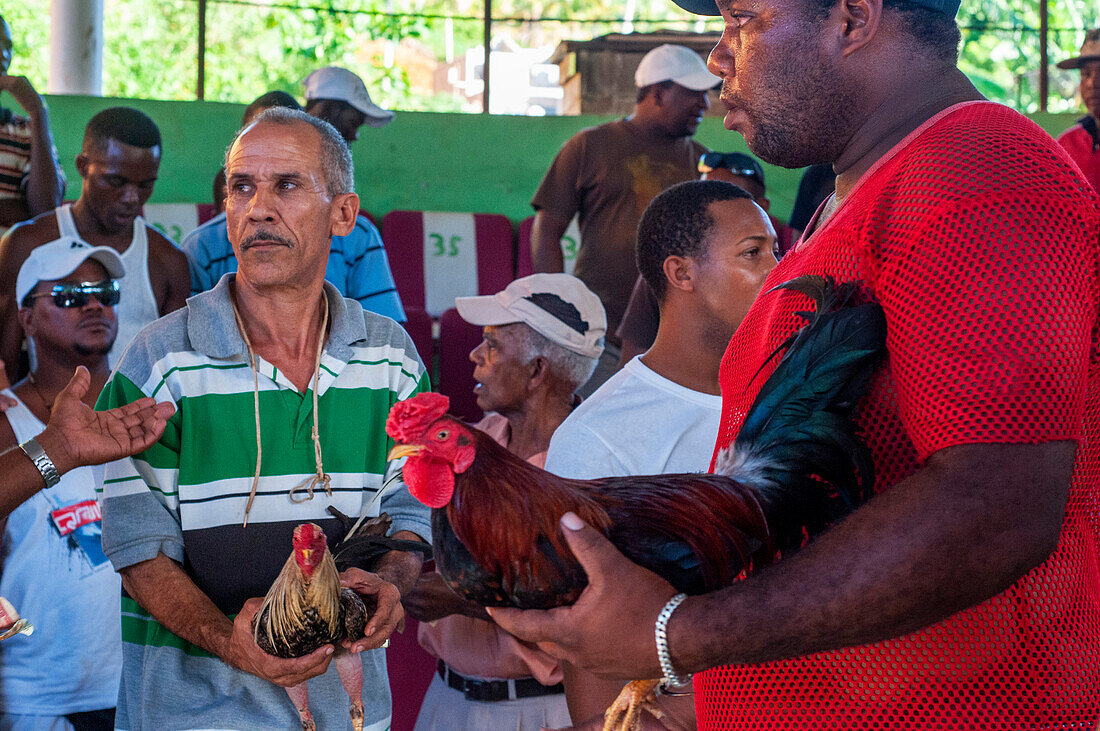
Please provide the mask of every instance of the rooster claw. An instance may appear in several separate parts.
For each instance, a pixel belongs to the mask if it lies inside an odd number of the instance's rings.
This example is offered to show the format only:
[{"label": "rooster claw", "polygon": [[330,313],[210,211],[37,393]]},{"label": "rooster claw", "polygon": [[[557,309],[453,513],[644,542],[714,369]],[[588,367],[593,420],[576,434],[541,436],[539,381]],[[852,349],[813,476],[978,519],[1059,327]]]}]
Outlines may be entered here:
[{"label": "rooster claw", "polygon": [[605,719],[603,731],[637,731],[640,727],[640,717],[643,710],[647,711],[660,720],[665,714],[656,706],[656,690],[659,680],[637,680],[626,684],[619,695],[605,713]]}]

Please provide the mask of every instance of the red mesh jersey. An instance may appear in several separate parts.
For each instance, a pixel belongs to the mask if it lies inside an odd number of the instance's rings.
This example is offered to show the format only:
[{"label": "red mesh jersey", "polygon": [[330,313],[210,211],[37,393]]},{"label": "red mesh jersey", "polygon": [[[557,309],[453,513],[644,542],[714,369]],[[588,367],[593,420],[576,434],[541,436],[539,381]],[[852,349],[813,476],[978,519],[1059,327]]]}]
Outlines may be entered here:
[{"label": "red mesh jersey", "polygon": [[[821,230],[782,259],[762,290],[802,274],[830,274],[839,281],[861,280],[886,313],[888,358],[858,412],[876,463],[878,489],[890,489],[938,449],[966,443],[1028,443],[1080,439],[1072,487],[1059,544],[1053,555],[1004,593],[919,632],[881,643],[751,667],[725,666],[695,676],[700,729],[1003,730],[1096,729],[1100,711],[1100,485],[1097,243],[1100,239],[1100,203],[1063,151],[1038,127],[1009,109],[988,102],[953,106],[912,134],[868,173]],[[731,342],[722,363],[723,418],[717,447],[728,446],[772,365],[753,381],[758,366],[800,323],[793,313],[808,306],[806,296],[784,291],[761,296]]]}]

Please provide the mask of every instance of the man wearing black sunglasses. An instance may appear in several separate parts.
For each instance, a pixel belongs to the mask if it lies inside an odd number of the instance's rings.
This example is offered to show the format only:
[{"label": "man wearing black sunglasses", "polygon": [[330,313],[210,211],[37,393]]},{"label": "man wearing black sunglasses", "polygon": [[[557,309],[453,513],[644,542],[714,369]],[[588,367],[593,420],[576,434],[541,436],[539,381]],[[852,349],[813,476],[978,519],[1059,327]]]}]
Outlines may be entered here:
[{"label": "man wearing black sunglasses", "polygon": [[36,362],[32,372],[7,393],[17,402],[0,417],[0,452],[20,444],[42,474],[45,486],[11,512],[3,529],[4,569],[0,581],[0,593],[36,625],[35,642],[5,642],[0,660],[0,726],[46,727],[66,720],[81,728],[112,729],[122,657],[119,621],[120,582],[100,546],[100,516],[96,497],[104,479],[102,467],[80,467],[58,477],[65,464],[56,465],[36,440],[53,414],[55,404],[78,366],[84,366],[90,376],[82,401],[92,407],[110,373],[107,356],[118,332],[114,307],[119,301],[118,279],[126,273],[121,259],[112,248],[93,246],[75,238],[61,238],[36,248],[19,269],[15,291],[20,326],[35,346]]}]

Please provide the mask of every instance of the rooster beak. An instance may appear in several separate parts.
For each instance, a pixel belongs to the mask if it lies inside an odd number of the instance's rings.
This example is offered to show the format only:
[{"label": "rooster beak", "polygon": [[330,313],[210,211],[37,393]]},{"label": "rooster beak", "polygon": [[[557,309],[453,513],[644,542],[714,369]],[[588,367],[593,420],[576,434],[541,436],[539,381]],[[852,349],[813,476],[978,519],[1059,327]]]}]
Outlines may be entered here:
[{"label": "rooster beak", "polygon": [[424,449],[418,445],[395,445],[390,451],[386,459],[391,461],[403,457],[419,455]]},{"label": "rooster beak", "polygon": [[303,560],[304,563],[308,564],[310,560],[312,552],[312,549],[300,549]]}]

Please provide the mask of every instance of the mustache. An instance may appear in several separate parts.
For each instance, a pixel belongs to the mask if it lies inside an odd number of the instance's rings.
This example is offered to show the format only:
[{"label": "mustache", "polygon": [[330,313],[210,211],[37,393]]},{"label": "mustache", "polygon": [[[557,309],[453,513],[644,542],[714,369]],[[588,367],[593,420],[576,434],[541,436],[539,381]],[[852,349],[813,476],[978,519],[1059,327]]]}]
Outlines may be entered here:
[{"label": "mustache", "polygon": [[247,247],[260,241],[267,242],[272,242],[286,246],[293,249],[293,242],[286,238],[274,233],[258,230],[244,239],[241,244],[242,247]]}]

